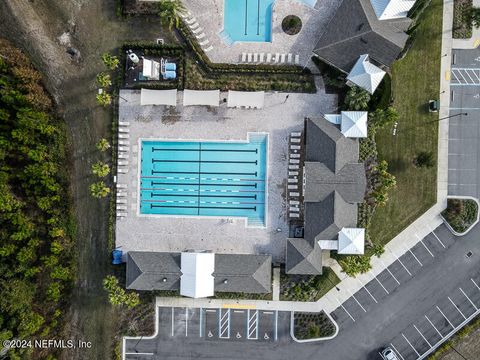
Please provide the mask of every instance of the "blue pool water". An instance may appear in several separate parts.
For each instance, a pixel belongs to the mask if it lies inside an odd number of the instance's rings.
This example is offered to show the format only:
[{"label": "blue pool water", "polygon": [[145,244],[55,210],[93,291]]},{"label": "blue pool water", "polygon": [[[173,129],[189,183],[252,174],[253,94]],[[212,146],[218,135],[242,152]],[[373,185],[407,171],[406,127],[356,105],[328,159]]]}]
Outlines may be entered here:
[{"label": "blue pool water", "polygon": [[224,37],[234,42],[271,42],[271,33],[273,4],[276,0],[224,0]]},{"label": "blue pool water", "polygon": [[149,214],[189,216],[246,217],[250,226],[265,226],[265,209],[267,136],[262,134],[250,135],[248,143],[234,142],[196,142],[142,141],[141,159],[140,200],[140,214]]}]

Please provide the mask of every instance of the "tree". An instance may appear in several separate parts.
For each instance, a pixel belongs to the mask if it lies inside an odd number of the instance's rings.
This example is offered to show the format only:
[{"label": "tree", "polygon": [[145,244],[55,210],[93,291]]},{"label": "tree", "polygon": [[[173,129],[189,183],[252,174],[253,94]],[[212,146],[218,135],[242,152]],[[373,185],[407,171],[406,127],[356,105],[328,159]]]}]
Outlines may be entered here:
[{"label": "tree", "polygon": [[480,27],[480,8],[468,7],[470,8],[465,9],[463,15],[464,21],[469,24],[477,28]]},{"label": "tree", "polygon": [[103,106],[106,107],[110,105],[112,100],[111,97],[111,95],[104,91],[101,91],[103,92],[97,94],[96,97],[97,102],[98,104]]},{"label": "tree", "polygon": [[185,12],[185,8],[180,0],[170,0],[168,1],[161,1],[159,4],[159,14],[162,25],[167,25],[171,31],[174,26],[178,28],[180,23],[179,13]]},{"label": "tree", "polygon": [[434,166],[435,165],[434,156],[432,152],[426,151],[421,151],[421,152],[417,154],[416,158],[414,159],[414,163],[417,167],[422,168],[430,168]]},{"label": "tree", "polygon": [[119,64],[119,61],[117,57],[113,55],[107,54],[109,53],[105,53],[101,56],[104,64],[108,69],[113,70],[117,68]]},{"label": "tree", "polygon": [[368,109],[368,104],[370,100],[371,96],[368,92],[356,86],[352,86],[347,93],[345,99],[345,105],[347,110],[357,111],[366,110]]},{"label": "tree", "polygon": [[99,182],[91,184],[90,189],[91,195],[97,198],[103,198],[107,196],[110,192],[110,189],[105,185],[106,184],[102,181]]},{"label": "tree", "polygon": [[397,111],[393,107],[389,107],[386,109],[378,109],[373,112],[374,113],[369,114],[369,123],[377,128],[382,128],[399,120],[399,115]]},{"label": "tree", "polygon": [[96,147],[99,151],[104,152],[110,148],[111,147],[107,139],[103,138],[96,144]]},{"label": "tree", "polygon": [[104,278],[103,283],[104,288],[109,294],[109,300],[112,305],[117,306],[121,306],[123,305],[129,308],[132,308],[138,305],[140,301],[138,293],[133,292],[127,293],[124,289],[120,287],[118,280],[115,276],[111,275]]},{"label": "tree", "polygon": [[110,75],[104,72],[98,74],[96,78],[97,83],[102,87],[106,88],[112,85],[112,83]]},{"label": "tree", "polygon": [[107,176],[110,172],[110,168],[109,165],[100,161],[98,161],[98,162],[92,165],[92,173],[97,176],[102,178]]}]

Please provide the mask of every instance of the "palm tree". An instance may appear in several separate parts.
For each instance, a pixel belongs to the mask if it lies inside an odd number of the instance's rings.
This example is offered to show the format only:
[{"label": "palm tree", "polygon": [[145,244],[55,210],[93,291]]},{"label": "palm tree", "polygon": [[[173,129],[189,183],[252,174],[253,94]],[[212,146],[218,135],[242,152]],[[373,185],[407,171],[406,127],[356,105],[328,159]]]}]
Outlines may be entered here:
[{"label": "palm tree", "polygon": [[168,27],[171,31],[174,26],[178,28],[180,23],[179,13],[185,12],[185,8],[183,4],[182,4],[180,0],[164,0],[159,3],[159,14],[162,25],[168,25]]},{"label": "palm tree", "polygon": [[370,94],[366,91],[356,86],[352,86],[346,95],[345,100],[345,104],[348,110],[352,110],[359,111],[368,109],[368,104],[370,100]]},{"label": "palm tree", "polygon": [[90,189],[91,195],[96,198],[103,198],[107,196],[110,192],[110,190],[105,184],[103,181],[102,181],[95,183],[91,184]]}]

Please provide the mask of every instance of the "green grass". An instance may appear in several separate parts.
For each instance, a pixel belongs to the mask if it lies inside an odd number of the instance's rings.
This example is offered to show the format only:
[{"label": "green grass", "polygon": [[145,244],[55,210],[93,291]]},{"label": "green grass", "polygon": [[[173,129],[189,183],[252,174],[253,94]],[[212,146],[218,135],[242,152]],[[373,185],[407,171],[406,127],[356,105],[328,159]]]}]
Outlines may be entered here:
[{"label": "green grass", "polygon": [[281,281],[281,286],[280,301],[301,301],[310,302],[317,301],[322,297],[336,285],[340,282],[340,280],[332,269],[328,267],[323,267],[323,274],[318,276],[298,276],[282,274]]},{"label": "green grass", "polygon": [[377,134],[377,146],[380,158],[389,161],[389,171],[395,175],[397,180],[397,187],[389,191],[389,200],[386,206],[378,208],[372,220],[370,235],[375,244],[385,244],[398,234],[436,202],[436,181],[437,167],[422,169],[414,167],[412,162],[417,153],[421,151],[430,151],[437,156],[438,124],[438,113],[428,113],[428,101],[439,97],[440,62],[441,56],[442,0],[433,0],[421,16],[412,45],[405,58],[394,63],[392,70],[392,92],[394,99],[393,105],[398,111],[400,118],[397,130],[397,135],[393,136],[391,127],[381,130]]}]

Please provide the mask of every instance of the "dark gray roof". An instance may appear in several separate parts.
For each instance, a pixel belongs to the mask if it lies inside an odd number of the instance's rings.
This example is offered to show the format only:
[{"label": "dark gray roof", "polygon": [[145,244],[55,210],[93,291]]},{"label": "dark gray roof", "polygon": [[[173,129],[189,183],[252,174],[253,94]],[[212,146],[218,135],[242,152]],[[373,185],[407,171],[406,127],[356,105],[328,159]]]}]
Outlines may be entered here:
[{"label": "dark gray roof", "polygon": [[[215,264],[214,277],[215,291],[226,292],[265,293],[271,292],[271,256],[263,255],[237,254],[215,254]],[[181,253],[155,252],[138,252],[132,251],[127,253],[126,289],[145,290],[180,290],[181,266]],[[228,280],[226,285],[223,281]]]},{"label": "dark gray roof", "polygon": [[285,272],[288,274],[311,275],[322,275],[322,255],[320,247],[316,243],[312,244],[304,239],[288,239],[286,253]]},{"label": "dark gray roof", "polygon": [[180,261],[181,253],[151,252],[138,252],[132,251],[127,253],[126,286],[127,289],[143,290],[178,290],[180,287],[180,278],[181,274]]},{"label": "dark gray roof", "polygon": [[399,55],[406,43],[408,36],[404,31],[407,21],[402,22],[389,20],[378,20],[369,0],[343,0],[318,42],[314,51],[319,57],[343,71],[349,73],[360,55],[367,54],[375,61],[384,65],[389,66]]},{"label": "dark gray roof", "polygon": [[237,254],[215,254],[215,270],[213,274],[215,278],[215,291],[227,292],[262,293],[267,293],[271,292],[271,256],[263,255]]}]

